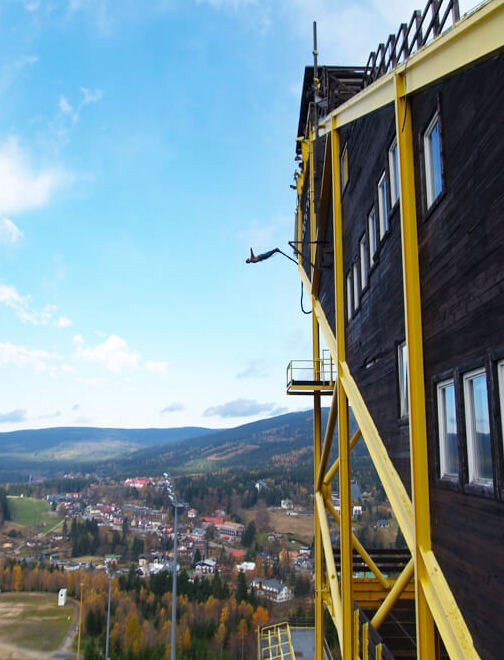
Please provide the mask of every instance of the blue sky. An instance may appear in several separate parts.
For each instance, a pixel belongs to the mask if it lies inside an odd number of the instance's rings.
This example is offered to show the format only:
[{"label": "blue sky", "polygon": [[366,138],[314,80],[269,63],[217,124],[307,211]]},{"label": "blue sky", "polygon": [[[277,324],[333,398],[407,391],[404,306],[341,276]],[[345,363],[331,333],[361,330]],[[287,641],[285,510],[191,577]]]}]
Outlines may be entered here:
[{"label": "blue sky", "polygon": [[0,430],[67,425],[143,427],[193,425],[232,426],[273,414],[310,407],[310,399],[285,396],[285,368],[290,359],[310,358],[310,320],[299,311],[300,284],[295,266],[279,255],[256,267],[244,264],[250,245],[259,251],[286,246],[292,236],[295,193],[291,189],[300,92],[305,64],[311,64],[311,21],[318,19],[321,64],[364,64],[370,51],[412,13],[418,2],[404,1],[275,0],[0,0],[0,357],[1,379]]}]

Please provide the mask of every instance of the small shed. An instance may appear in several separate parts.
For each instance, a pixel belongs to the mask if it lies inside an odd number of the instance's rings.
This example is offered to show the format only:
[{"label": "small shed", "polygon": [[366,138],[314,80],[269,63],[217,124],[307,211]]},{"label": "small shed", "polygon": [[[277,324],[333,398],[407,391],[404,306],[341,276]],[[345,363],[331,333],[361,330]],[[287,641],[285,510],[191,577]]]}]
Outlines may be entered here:
[{"label": "small shed", "polygon": [[67,595],[67,589],[65,588],[61,588],[58,593],[58,606],[62,606],[66,605]]}]

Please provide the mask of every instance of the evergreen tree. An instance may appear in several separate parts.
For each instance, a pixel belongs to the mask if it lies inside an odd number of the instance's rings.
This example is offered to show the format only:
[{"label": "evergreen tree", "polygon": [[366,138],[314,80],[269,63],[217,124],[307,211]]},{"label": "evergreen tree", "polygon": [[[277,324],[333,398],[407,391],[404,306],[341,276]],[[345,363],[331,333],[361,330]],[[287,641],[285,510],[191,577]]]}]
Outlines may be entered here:
[{"label": "evergreen tree", "polygon": [[236,597],[237,603],[241,603],[243,601],[247,601],[248,594],[246,580],[245,575],[243,571],[239,571],[238,575],[237,586]]}]

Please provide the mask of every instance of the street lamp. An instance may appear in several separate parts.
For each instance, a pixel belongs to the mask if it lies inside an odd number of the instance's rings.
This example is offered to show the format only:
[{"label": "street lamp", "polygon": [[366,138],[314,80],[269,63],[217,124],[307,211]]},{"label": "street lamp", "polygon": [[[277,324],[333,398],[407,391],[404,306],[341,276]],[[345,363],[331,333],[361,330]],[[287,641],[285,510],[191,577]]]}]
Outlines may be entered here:
[{"label": "street lamp", "polygon": [[111,585],[112,575],[110,567],[110,563],[106,562],[106,570],[109,584],[108,585],[108,605],[107,620],[106,637],[106,641],[105,660],[109,660],[109,643],[110,621],[111,597]]},{"label": "street lamp", "polygon": [[174,539],[173,554],[172,577],[172,619],[171,642],[171,660],[176,660],[176,609],[177,587],[177,544],[178,522],[178,508],[184,508],[183,504],[172,498],[172,504],[174,508]]}]

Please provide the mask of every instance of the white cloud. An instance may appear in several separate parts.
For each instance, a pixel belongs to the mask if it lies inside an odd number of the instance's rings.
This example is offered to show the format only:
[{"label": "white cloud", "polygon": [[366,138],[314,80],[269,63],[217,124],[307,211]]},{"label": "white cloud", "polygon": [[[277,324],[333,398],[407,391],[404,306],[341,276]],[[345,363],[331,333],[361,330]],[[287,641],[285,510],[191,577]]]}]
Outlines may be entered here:
[{"label": "white cloud", "polygon": [[39,9],[40,5],[40,0],[25,0],[24,5],[26,10],[32,12],[36,11]]},{"label": "white cloud", "polygon": [[73,109],[69,102],[67,100],[64,96],[61,96],[59,102],[59,107],[62,113],[72,113]]},{"label": "white cloud", "polygon": [[12,245],[20,241],[23,237],[23,233],[10,219],[6,218],[0,218],[0,243]]},{"label": "white cloud", "polygon": [[9,342],[0,343],[0,364],[7,365],[12,365],[20,367],[24,367],[28,366],[33,368],[38,372],[46,372],[55,373],[57,367],[51,363],[56,360],[60,360],[61,356],[57,354],[38,349],[32,350],[23,345],[16,345]]},{"label": "white cloud", "polygon": [[22,409],[18,409],[9,412],[0,414],[0,423],[4,423],[19,422],[26,420],[26,410]]},{"label": "white cloud", "polygon": [[81,101],[74,106],[65,95],[61,95],[58,102],[58,111],[53,121],[51,122],[50,127],[54,133],[60,145],[64,146],[68,141],[71,133],[79,121],[83,107],[97,102],[102,99],[103,93],[101,89],[92,89],[81,87],[80,91],[82,95]]},{"label": "white cloud", "polygon": [[286,412],[286,408],[277,406],[275,403],[260,403],[255,400],[245,399],[237,399],[223,404],[207,408],[202,415],[206,417],[213,416],[218,416],[223,418],[240,417],[249,417],[256,416],[260,414],[266,414],[269,416],[279,415]]},{"label": "white cloud", "polygon": [[185,407],[183,403],[179,402],[174,402],[170,404],[169,404],[160,411],[162,414],[167,413],[177,412],[185,410]]},{"label": "white cloud", "polygon": [[83,99],[80,107],[83,107],[85,105],[98,102],[103,96],[102,90],[98,89],[90,89],[82,87],[80,89],[83,95]]},{"label": "white cloud", "polygon": [[56,320],[55,325],[58,327],[69,327],[73,325],[73,324],[72,320],[66,317],[60,317]]},{"label": "white cloud", "polygon": [[59,189],[71,178],[60,169],[48,167],[35,171],[28,162],[28,157],[19,145],[17,137],[11,136],[0,147],[0,180],[2,184],[0,188],[0,214],[13,214],[41,207],[49,203],[55,192]]},{"label": "white cloud", "polygon": [[72,340],[76,348],[76,357],[82,361],[98,363],[103,365],[108,370],[115,373],[120,373],[125,370],[130,370],[138,368],[141,356],[138,352],[131,350],[128,346],[126,341],[117,335],[113,334],[108,337],[104,342],[93,347],[85,347],[85,343],[82,335],[76,335]]},{"label": "white cloud", "polygon": [[20,295],[14,286],[8,285],[0,285],[0,303],[4,304],[15,312],[19,319],[24,323],[29,323],[33,325],[47,325],[51,323],[59,327],[65,327],[72,325],[72,321],[65,317],[53,318],[58,308],[54,305],[48,303],[40,312],[32,308],[32,295]]},{"label": "white cloud", "polygon": [[149,372],[156,373],[163,375],[167,375],[168,362],[164,361],[153,361],[149,360],[145,362],[145,367]]}]

